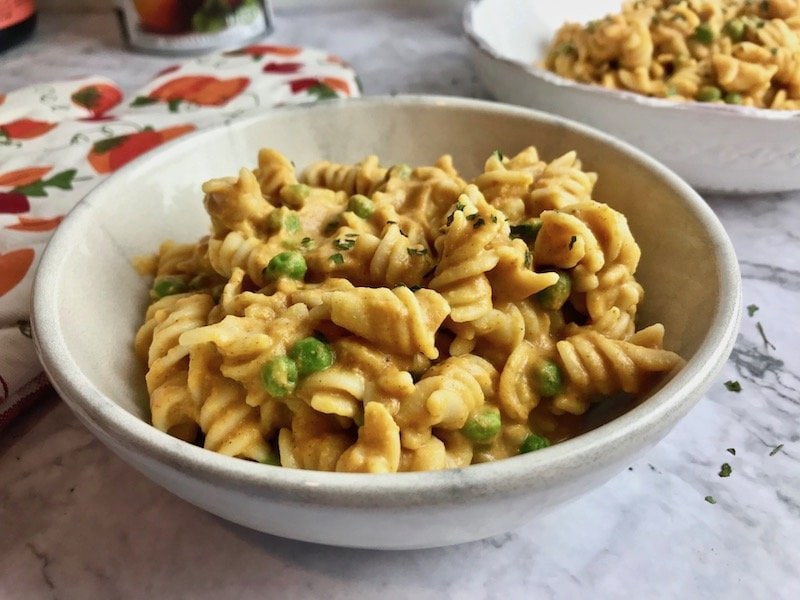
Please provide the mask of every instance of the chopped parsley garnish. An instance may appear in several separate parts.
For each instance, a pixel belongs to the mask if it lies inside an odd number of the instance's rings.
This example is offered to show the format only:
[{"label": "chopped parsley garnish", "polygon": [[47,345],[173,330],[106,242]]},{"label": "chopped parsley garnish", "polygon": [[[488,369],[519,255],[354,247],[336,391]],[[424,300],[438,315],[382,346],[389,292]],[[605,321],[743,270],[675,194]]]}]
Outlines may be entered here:
[{"label": "chopped parsley garnish", "polygon": [[756,322],[756,327],[763,340],[765,347],[774,349],[775,351],[776,347],[767,339],[762,325],[760,322]]},{"label": "chopped parsley garnish", "polygon": [[704,498],[706,502],[707,502],[710,504],[716,504],[716,501],[714,497],[709,495]]},{"label": "chopped parsley garnish", "polygon": [[524,266],[529,269],[532,265],[532,255],[530,251],[526,249],[525,253],[524,262]]},{"label": "chopped parsley garnish", "polygon": [[497,223],[498,221],[497,217],[496,215],[492,215],[491,218],[492,223]]},{"label": "chopped parsley garnish", "polygon": [[446,219],[446,226],[450,226],[454,219],[454,215],[456,211],[462,211],[467,206],[463,203],[457,202],[453,211]]},{"label": "chopped parsley garnish", "polygon": [[466,216],[466,220],[471,221],[476,219],[477,217],[478,219],[478,213],[474,213]]},{"label": "chopped parsley garnish", "polygon": [[356,240],[351,238],[352,239],[346,239],[342,240],[338,239],[334,240],[333,245],[338,249],[347,251],[352,249],[356,243]]},{"label": "chopped parsley garnish", "polygon": [[428,250],[424,248],[420,249],[412,248],[407,248],[407,252],[409,256],[422,256],[427,254]]},{"label": "chopped parsley garnish", "polygon": [[503,161],[504,160],[504,156],[502,152],[499,150],[494,150],[493,152],[493,156],[495,156],[499,161]]},{"label": "chopped parsley garnish", "polygon": [[781,451],[781,450],[784,446],[784,444],[779,444],[779,445],[775,447],[770,451],[769,456],[773,456],[779,452]]},{"label": "chopped parsley garnish", "polygon": [[300,244],[304,249],[308,249],[312,247],[313,247],[314,243],[313,239],[309,237],[305,237],[301,240]]},{"label": "chopped parsley garnish", "polygon": [[747,310],[748,316],[752,317],[759,309],[758,305],[752,304],[751,304],[747,306]]},{"label": "chopped parsley garnish", "polygon": [[569,248],[570,252],[572,250],[574,245],[577,241],[577,236],[574,235],[570,237]]},{"label": "chopped parsley garnish", "polygon": [[732,455],[736,456],[736,450],[733,448],[727,448],[726,451]]},{"label": "chopped parsley garnish", "polygon": [[478,218],[474,224],[473,225],[473,229],[477,229],[485,225],[486,221],[482,218]]},{"label": "chopped parsley garnish", "polygon": [[727,390],[733,392],[740,393],[742,388],[738,381],[729,380],[724,383]]},{"label": "chopped parsley garnish", "polygon": [[341,253],[337,253],[330,256],[329,259],[330,260],[335,264],[339,265],[343,264],[344,260],[344,258],[342,254]]},{"label": "chopped parsley garnish", "polygon": [[731,466],[727,463],[723,463],[718,474],[720,478],[721,477],[726,478],[730,476],[732,472],[732,470]]}]

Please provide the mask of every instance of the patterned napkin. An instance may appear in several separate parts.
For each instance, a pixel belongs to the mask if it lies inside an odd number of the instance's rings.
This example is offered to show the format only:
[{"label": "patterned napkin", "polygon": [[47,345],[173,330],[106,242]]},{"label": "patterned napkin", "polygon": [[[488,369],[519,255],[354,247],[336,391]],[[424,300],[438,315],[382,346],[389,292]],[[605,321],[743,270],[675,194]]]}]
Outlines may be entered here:
[{"label": "patterned napkin", "polygon": [[38,259],[51,234],[72,207],[108,175],[139,156],[168,141],[195,130],[226,123],[250,111],[287,104],[309,103],[327,98],[359,96],[358,76],[341,59],[318,50],[274,45],[252,45],[242,49],[205,56],[163,70],[155,79],[127,100],[113,81],[100,77],[35,85],[0,96],[0,430],[49,387],[31,342],[29,311],[32,281]]}]

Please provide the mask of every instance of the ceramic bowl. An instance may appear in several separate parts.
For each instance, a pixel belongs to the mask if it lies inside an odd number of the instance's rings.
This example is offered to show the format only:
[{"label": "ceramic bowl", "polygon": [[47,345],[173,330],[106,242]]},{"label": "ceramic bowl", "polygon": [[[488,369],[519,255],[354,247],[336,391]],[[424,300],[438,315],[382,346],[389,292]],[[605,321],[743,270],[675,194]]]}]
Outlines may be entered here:
[{"label": "ceramic bowl", "polygon": [[644,150],[671,168],[699,190],[736,193],[761,193],[800,189],[800,111],[780,111],[649,98],[638,94],[578,83],[559,76],[539,66],[556,31],[566,21],[583,23],[620,10],[621,0],[561,0],[557,2],[533,2],[529,0],[473,0],[464,10],[464,24],[476,70],[490,92],[500,100],[547,111],[587,123],[610,133]]},{"label": "ceramic bowl", "polygon": [[[274,535],[328,544],[372,548],[416,548],[451,544],[491,536],[515,527],[603,483],[655,443],[696,403],[728,356],[738,324],[740,283],[734,251],[720,223],[699,196],[673,173],[630,146],[584,126],[524,108],[472,100],[437,97],[396,97],[364,99],[274,110],[181,139],[135,161],[106,180],[85,198],[61,224],[43,255],[35,280],[33,315],[35,341],[45,369],[64,400],[95,435],[125,461],[178,496],[224,518]],[[512,153],[534,143],[548,159],[576,148],[587,168],[600,174],[596,197],[625,213],[644,253],[638,275],[648,294],[641,311],[641,325],[662,321],[667,329],[666,345],[688,359],[685,367],[635,409],[585,434],[543,450],[497,462],[448,471],[378,475],[313,472],[264,465],[219,455],[170,437],[149,425],[144,373],[133,352],[133,338],[147,306],[149,284],[131,268],[132,257],[152,252],[164,238],[192,242],[210,226],[202,205],[201,181],[234,173],[243,165],[254,165],[258,148],[271,145],[301,165],[323,158],[347,162],[375,152],[387,163],[430,164],[440,153],[451,152],[463,174],[476,174],[494,148]]]}]

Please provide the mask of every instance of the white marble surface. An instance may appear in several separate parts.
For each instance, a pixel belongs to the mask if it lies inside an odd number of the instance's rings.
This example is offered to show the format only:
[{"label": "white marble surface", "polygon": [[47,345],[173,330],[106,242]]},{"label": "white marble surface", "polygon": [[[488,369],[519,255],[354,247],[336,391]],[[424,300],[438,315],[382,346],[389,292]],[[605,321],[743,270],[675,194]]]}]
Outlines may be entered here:
[{"label": "white marble surface", "polygon": [[[800,340],[800,192],[756,198],[709,198],[735,243],[744,276],[744,304],[760,306],[752,317],[744,315],[740,337],[729,363],[708,394],[663,442],[605,486],[546,517],[497,538],[445,549],[393,552],[334,549],[278,539],[228,524],[165,492],[120,461],[91,436],[55,397],[23,416],[0,436],[0,598],[418,598],[787,598],[800,598]],[[274,41],[323,46],[351,61],[363,79],[366,93],[425,92],[487,97],[469,65],[456,2],[439,3],[428,9],[416,2],[374,8],[302,9],[280,2]],[[42,1],[41,25],[35,41],[0,57],[0,91],[48,79],[92,73],[108,75],[130,90],[171,60],[130,54],[121,49],[114,19],[105,0],[66,2]],[[728,392],[722,383],[731,378],[742,383],[741,393]],[[716,475],[725,461],[734,469],[729,479]],[[774,348],[766,346],[755,326],[760,322]],[[703,499],[709,494],[717,498],[714,506]]]}]

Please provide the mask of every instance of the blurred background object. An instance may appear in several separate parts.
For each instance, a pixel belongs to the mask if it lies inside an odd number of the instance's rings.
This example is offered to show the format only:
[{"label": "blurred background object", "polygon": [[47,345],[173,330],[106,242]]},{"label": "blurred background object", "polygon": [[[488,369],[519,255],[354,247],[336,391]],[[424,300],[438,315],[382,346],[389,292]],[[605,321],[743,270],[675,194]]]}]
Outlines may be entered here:
[{"label": "blurred background object", "polygon": [[116,7],[124,39],[130,47],[136,50],[166,54],[191,54],[240,45],[271,33],[273,19],[269,0],[115,0]]},{"label": "blurred background object", "polygon": [[29,38],[35,29],[37,17],[36,8],[34,0],[0,0],[0,51],[10,48]]}]

